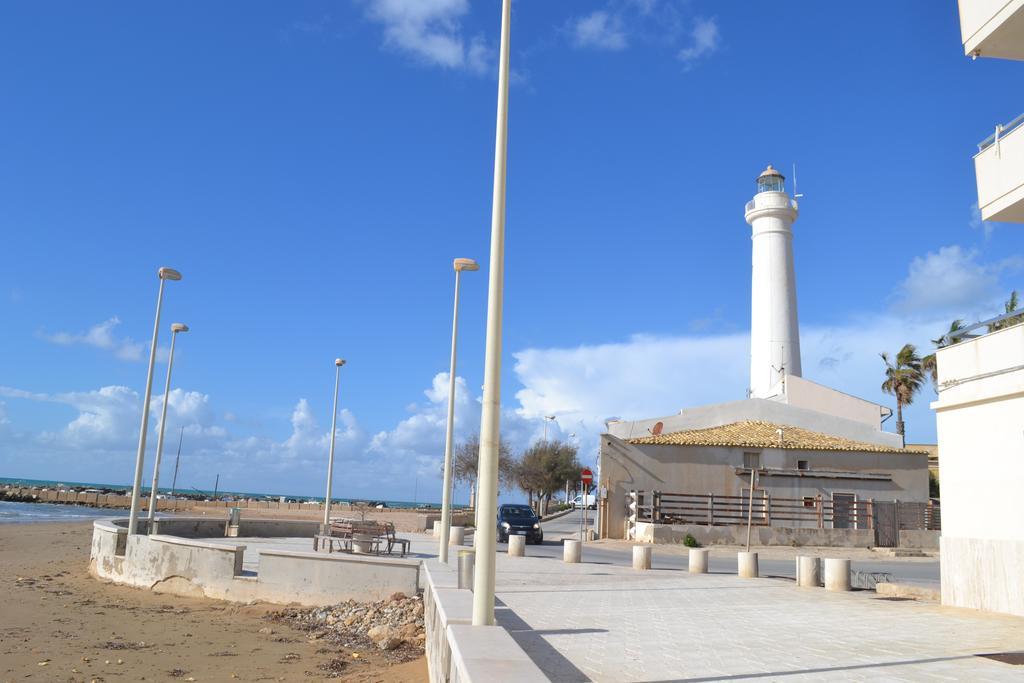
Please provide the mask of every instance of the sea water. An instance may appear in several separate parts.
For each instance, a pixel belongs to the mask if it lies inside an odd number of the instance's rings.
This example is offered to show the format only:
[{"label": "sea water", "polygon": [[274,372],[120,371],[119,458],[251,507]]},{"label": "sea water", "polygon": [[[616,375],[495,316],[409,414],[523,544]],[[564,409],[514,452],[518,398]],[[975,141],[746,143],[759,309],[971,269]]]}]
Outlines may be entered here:
[{"label": "sea water", "polygon": [[5,523],[55,522],[60,521],[71,522],[89,520],[116,515],[117,511],[99,509],[75,505],[40,503],[28,503],[0,501],[0,524]]}]

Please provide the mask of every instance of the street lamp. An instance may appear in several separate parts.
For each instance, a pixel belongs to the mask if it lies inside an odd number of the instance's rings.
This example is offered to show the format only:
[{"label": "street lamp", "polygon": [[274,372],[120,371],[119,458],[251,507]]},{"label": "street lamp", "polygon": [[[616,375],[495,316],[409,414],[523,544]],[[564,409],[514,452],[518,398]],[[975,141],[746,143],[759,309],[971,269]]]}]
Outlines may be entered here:
[{"label": "street lamp", "polygon": [[176,336],[180,332],[189,332],[189,327],[182,323],[173,323],[171,326],[172,338],[170,347],[167,372],[158,439],[150,497],[148,518],[149,522],[148,530],[151,534],[157,508],[157,498],[159,471],[162,455],[169,395],[174,358]]},{"label": "street lamp", "polygon": [[506,191],[508,127],[509,60],[511,0],[503,0],[499,69],[494,171],[492,203],[492,215],[484,385],[482,404],[478,474],[479,523],[476,530],[477,542],[476,565],[474,576],[472,624],[478,626],[494,624],[496,525],[500,428],[500,387]]},{"label": "street lamp", "polygon": [[547,443],[547,431],[548,423],[555,420],[557,416],[551,415],[547,415],[543,417],[544,421],[544,442]]},{"label": "street lamp", "polygon": [[333,411],[327,477],[325,506],[323,526],[324,525],[323,533],[328,533],[330,522],[329,518],[332,493],[332,488],[334,457],[336,433],[336,427],[339,385],[340,377],[340,369],[347,362],[343,359],[339,358],[335,360],[336,372],[336,379],[334,395]]},{"label": "street lamp", "polygon": [[141,481],[146,443],[153,376],[164,287],[166,280],[177,281],[182,279],[181,273],[171,268],[161,267],[158,271],[159,285],[154,327],[151,344],[143,406],[138,447],[133,482],[128,531],[129,535],[135,534],[137,530],[137,520],[140,508]]},{"label": "street lamp", "polygon": [[456,355],[459,307],[460,278],[461,272],[479,271],[479,266],[474,260],[466,258],[456,258],[453,263],[455,274],[455,291],[449,381],[449,390],[444,465],[441,522],[441,530],[439,544],[439,560],[443,563],[448,562],[448,546],[450,533],[451,511],[452,460],[456,367]]}]

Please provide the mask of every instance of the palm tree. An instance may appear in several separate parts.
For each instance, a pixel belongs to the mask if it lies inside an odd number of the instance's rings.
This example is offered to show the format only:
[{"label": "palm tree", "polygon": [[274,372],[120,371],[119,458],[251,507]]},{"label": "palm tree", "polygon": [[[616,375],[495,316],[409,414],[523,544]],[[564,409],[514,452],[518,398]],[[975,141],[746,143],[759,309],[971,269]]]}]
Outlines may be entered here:
[{"label": "palm tree", "polygon": [[[988,326],[988,331],[992,332],[1010,327],[1024,322],[1024,310],[1019,315],[1003,320]],[[1019,302],[1018,292],[1015,290],[1011,292],[1010,297],[1004,305],[1004,310],[1005,314],[1009,314],[1018,310]]]},{"label": "palm tree", "polygon": [[[936,349],[944,348],[956,342],[950,340],[950,336],[964,328],[964,320],[958,319],[952,322],[947,333],[936,339],[931,340]],[[922,370],[930,376],[933,386],[937,389],[938,380],[937,377],[937,362],[936,353],[932,352],[921,359],[922,363]]]},{"label": "palm tree", "polygon": [[897,405],[897,433],[905,437],[905,427],[902,417],[903,406],[912,404],[914,396],[920,389],[924,381],[924,373],[922,369],[922,359],[918,356],[915,345],[905,344],[896,355],[895,362],[891,361],[889,356],[885,351],[880,354],[886,366],[886,380],[882,383],[881,388],[884,392],[895,396]]}]

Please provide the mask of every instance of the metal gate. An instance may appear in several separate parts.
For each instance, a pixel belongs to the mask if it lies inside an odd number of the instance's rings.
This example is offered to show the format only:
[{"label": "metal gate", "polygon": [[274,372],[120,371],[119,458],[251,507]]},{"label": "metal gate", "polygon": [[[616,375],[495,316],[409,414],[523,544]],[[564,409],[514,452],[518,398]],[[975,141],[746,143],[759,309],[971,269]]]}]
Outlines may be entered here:
[{"label": "metal gate", "polygon": [[893,548],[898,547],[899,538],[897,508],[895,502],[874,501],[873,505],[874,511],[875,547]]}]

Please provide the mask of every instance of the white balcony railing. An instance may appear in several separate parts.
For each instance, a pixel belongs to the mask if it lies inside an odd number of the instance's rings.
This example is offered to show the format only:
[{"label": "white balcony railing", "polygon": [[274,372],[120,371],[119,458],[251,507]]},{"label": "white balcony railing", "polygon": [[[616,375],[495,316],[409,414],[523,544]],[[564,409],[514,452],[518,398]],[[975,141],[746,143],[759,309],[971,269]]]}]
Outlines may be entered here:
[{"label": "white balcony railing", "polygon": [[998,126],[994,133],[979,144],[979,153],[974,157],[978,192],[978,204],[983,220],[1024,223],[1024,113],[1007,124]]}]

